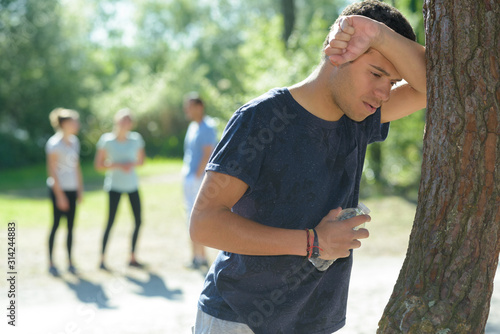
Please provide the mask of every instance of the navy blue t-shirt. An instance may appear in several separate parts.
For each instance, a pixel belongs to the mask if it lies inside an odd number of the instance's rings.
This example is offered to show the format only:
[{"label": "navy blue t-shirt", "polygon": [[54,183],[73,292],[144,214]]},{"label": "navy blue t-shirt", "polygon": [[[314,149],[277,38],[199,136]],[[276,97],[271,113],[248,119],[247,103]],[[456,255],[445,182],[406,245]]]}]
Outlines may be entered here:
[{"label": "navy blue t-shirt", "polygon": [[[233,207],[232,211],[244,217],[265,225],[291,229],[314,228],[331,209],[355,207],[358,201],[360,179],[367,145],[372,142],[385,140],[390,124],[380,124],[380,109],[361,122],[356,122],[345,116],[334,122],[326,121],[311,114],[295,101],[286,87],[272,90],[238,109],[227,125],[220,142],[213,153],[206,170],[231,175],[245,182],[249,187],[245,194]],[[245,323],[256,333],[276,334],[281,333],[331,333],[344,326],[352,257],[339,259],[325,272],[318,271],[304,256],[249,256],[221,251],[207,275],[199,303],[200,310],[220,319]]]}]

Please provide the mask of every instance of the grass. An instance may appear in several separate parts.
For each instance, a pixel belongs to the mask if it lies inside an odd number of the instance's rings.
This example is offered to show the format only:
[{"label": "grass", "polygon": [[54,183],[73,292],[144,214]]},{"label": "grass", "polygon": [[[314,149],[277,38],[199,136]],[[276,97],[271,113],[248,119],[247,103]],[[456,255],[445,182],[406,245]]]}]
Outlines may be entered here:
[{"label": "grass", "polygon": [[383,197],[360,200],[370,208],[372,220],[366,226],[370,233],[370,237],[362,242],[362,246],[357,252],[357,256],[396,256],[405,255],[417,205],[401,197],[394,197]]},{"label": "grass", "polygon": [[[19,169],[15,168],[3,170],[0,170],[0,192],[17,191],[27,190],[40,188],[45,186],[47,175],[45,163]],[[170,159],[160,158],[150,159],[148,158],[144,166],[138,167],[138,174],[141,176],[157,175],[163,173],[172,173],[180,169],[182,161],[178,159]],[[82,165],[82,172],[84,179],[85,185],[93,185],[97,183],[102,183],[104,173],[98,172],[94,169],[92,162],[84,162]]]},{"label": "grass", "polygon": [[[0,216],[3,222],[14,220],[25,227],[36,226],[48,226],[51,213],[51,208],[48,196],[48,190],[45,184],[46,176],[45,165],[40,165],[16,170],[9,170],[0,172],[0,205],[1,209]],[[140,185],[140,190],[143,201],[145,215],[155,215],[159,208],[169,208],[173,205],[181,208],[176,211],[182,211],[182,197],[180,185],[180,171],[182,164],[181,160],[156,159],[148,159],[143,167],[138,168],[138,174],[143,179],[152,179]],[[107,196],[102,189],[104,174],[95,171],[91,163],[82,164],[82,173],[84,178],[85,188],[83,203],[77,207],[77,223],[86,226],[102,225],[107,208]],[[179,181],[170,183],[162,181],[156,184],[153,179],[164,175],[171,175]],[[118,215],[124,214],[131,217],[130,209],[119,209]],[[124,206],[123,202],[129,201],[124,197],[119,206]]]},{"label": "grass", "polygon": [[[183,161],[164,159],[148,159],[143,167],[138,168],[138,173],[141,179],[140,192],[143,205],[143,221],[152,229],[169,229],[172,235],[186,234],[185,218],[180,171]],[[8,170],[0,174],[0,183],[2,187],[0,191],[0,217],[3,223],[13,219],[22,227],[28,228],[35,227],[50,228],[51,209],[45,184],[46,173],[45,166],[41,165],[17,170]],[[361,199],[371,210],[372,221],[366,225],[370,232],[370,238],[362,241],[362,248],[357,251],[357,256],[404,255],[416,208],[414,204],[400,197],[379,197]],[[82,164],[86,190],[83,201],[77,210],[76,225],[82,229],[102,227],[107,213],[107,195],[102,189],[104,175],[95,171],[91,163]],[[123,195],[116,219],[131,222],[124,224],[132,226],[133,220],[127,197]]]}]

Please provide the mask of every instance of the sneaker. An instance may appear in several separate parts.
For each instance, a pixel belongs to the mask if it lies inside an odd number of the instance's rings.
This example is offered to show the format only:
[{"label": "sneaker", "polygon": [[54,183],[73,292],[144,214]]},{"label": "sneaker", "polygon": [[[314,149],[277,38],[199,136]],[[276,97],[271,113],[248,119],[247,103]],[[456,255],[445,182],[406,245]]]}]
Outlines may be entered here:
[{"label": "sneaker", "polygon": [[203,259],[199,261],[198,262],[200,268],[203,267],[208,268],[208,266],[209,268],[208,263],[206,259]]},{"label": "sneaker", "polygon": [[140,269],[144,268],[144,265],[136,261],[130,261],[129,264],[130,267],[140,268]]},{"label": "sneaker", "polygon": [[69,264],[68,270],[71,274],[76,275],[77,275],[77,271],[75,267],[76,266],[70,265]]},{"label": "sneaker", "polygon": [[99,268],[106,271],[110,271],[109,270],[106,266],[104,262],[101,262]]},{"label": "sneaker", "polygon": [[49,272],[52,276],[57,277],[59,276],[59,273],[56,267],[54,266],[50,266],[49,268]]},{"label": "sneaker", "polygon": [[204,267],[208,268],[208,263],[206,259],[204,259],[194,258],[190,264],[189,264],[185,266],[189,269],[198,270],[203,268]]}]

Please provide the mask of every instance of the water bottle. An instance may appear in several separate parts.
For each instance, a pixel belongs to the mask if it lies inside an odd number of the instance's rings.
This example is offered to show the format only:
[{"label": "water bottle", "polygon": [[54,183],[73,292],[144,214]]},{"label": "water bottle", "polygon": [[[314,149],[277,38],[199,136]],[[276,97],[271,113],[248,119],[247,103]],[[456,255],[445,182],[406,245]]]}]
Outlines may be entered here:
[{"label": "water bottle", "polygon": [[[340,221],[344,220],[360,215],[365,215],[370,213],[370,208],[369,210],[367,206],[360,202],[356,208],[348,208],[341,211],[337,217],[335,221]],[[320,271],[324,271],[330,267],[336,259],[330,260],[326,260],[319,258],[309,258],[309,261]],[[364,228],[366,223],[364,223],[352,228],[357,231],[360,228]]]}]

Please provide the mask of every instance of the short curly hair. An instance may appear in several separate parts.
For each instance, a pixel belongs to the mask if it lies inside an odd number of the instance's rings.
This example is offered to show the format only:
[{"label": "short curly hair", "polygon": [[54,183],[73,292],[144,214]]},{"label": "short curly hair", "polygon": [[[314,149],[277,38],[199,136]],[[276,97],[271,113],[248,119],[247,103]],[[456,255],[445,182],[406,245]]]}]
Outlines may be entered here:
[{"label": "short curly hair", "polygon": [[338,22],[341,16],[356,15],[361,15],[383,23],[390,28],[401,35],[413,41],[416,41],[416,36],[410,24],[400,11],[388,4],[377,0],[367,0],[359,2],[350,5],[345,8],[335,22],[330,28],[330,31],[325,40],[324,47],[328,45],[330,33]]}]

